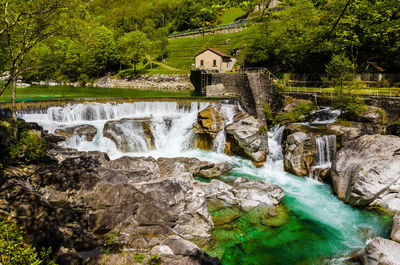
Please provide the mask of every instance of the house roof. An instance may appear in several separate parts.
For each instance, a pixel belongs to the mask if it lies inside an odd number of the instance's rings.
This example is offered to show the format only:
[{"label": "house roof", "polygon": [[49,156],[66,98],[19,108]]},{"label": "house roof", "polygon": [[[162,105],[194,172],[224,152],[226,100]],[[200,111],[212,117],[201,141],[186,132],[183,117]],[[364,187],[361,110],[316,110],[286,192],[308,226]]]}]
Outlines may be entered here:
[{"label": "house roof", "polygon": [[208,48],[208,49],[201,52],[194,56],[196,57],[201,54],[207,51],[210,51],[222,57],[227,58],[228,58],[232,57],[222,52],[212,48]]}]

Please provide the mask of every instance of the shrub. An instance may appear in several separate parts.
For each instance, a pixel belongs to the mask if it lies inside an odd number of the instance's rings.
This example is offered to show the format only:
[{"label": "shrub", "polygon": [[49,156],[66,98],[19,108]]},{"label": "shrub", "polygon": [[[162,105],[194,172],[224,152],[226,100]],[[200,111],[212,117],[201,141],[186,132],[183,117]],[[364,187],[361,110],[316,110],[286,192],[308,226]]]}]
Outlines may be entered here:
[{"label": "shrub", "polygon": [[146,264],[149,265],[160,265],[162,261],[162,259],[159,255],[158,257],[158,254],[154,254],[156,255],[151,255]]},{"label": "shrub", "polygon": [[374,112],[375,113],[379,114],[381,117],[381,124],[384,125],[385,125],[386,121],[386,114],[384,110],[380,109],[375,109]]},{"label": "shrub", "polygon": [[268,104],[264,103],[263,106],[263,110],[266,120],[268,124],[275,124],[275,119],[272,111],[271,110],[270,106]]},{"label": "shrub", "polygon": [[295,122],[299,122],[307,120],[309,114],[317,108],[317,106],[313,103],[308,103],[305,102],[301,103],[295,107],[294,107],[292,111],[285,113],[276,117],[276,122],[283,124],[291,123]]},{"label": "shrub", "polygon": [[24,241],[23,234],[16,225],[7,222],[1,219],[0,224],[0,264],[25,265],[32,265],[55,264],[52,262],[45,263],[41,258],[42,258],[47,259],[50,254],[51,249],[47,250],[43,249],[41,253],[41,257],[37,253],[35,248],[28,244]]},{"label": "shrub", "polygon": [[132,254],[133,256],[133,260],[138,263],[142,263],[146,257],[146,254],[142,253],[136,253],[136,252]]},{"label": "shrub", "polygon": [[18,139],[14,141],[10,147],[10,157],[15,161],[17,160],[25,162],[31,162],[36,161],[44,157],[46,153],[47,149],[47,141],[39,136],[36,131],[22,131]]},{"label": "shrub", "polygon": [[261,135],[265,135],[268,131],[267,127],[264,125],[260,126],[260,127],[258,131],[259,134]]}]

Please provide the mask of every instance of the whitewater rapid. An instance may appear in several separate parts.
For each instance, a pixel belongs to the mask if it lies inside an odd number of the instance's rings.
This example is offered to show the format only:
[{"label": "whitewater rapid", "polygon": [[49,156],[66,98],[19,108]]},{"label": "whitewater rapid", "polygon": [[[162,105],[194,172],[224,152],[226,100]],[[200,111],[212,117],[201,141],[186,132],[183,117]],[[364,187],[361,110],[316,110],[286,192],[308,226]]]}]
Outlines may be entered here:
[{"label": "whitewater rapid", "polygon": [[[245,176],[255,179],[261,179],[269,183],[276,184],[282,187],[285,193],[285,204],[291,214],[303,222],[313,224],[322,231],[315,231],[321,235],[317,242],[304,242],[304,252],[309,247],[309,251],[319,252],[324,256],[340,257],[365,246],[368,238],[379,235],[385,236],[387,232],[385,225],[379,216],[368,212],[357,210],[339,201],[336,196],[332,194],[330,187],[311,178],[300,178],[283,171],[283,152],[281,146],[283,127],[275,127],[268,133],[270,153],[266,165],[256,169],[250,161],[239,157],[228,156],[223,153],[225,144],[225,132],[223,131],[218,135],[214,143],[214,150],[210,152],[195,149],[191,147],[192,126],[196,121],[198,112],[211,104],[200,102],[193,102],[188,106],[181,106],[175,102],[138,102],[118,104],[99,104],[101,103],[67,105],[63,107],[53,107],[42,113],[20,113],[21,117],[29,122],[36,122],[50,132],[54,133],[56,129],[82,125],[91,125],[97,127],[97,134],[92,142],[78,136],[73,136],[62,145],[82,151],[92,151],[96,150],[105,152],[113,159],[124,156],[183,157],[195,157],[205,161],[218,162],[228,161],[233,167],[232,176]],[[154,134],[155,150],[148,149],[144,146],[140,151],[127,153],[121,152],[113,141],[103,136],[104,125],[110,121],[117,121],[123,119],[147,119]],[[235,104],[224,104],[221,109],[224,117],[225,125],[233,122],[233,117],[240,107]],[[331,163],[331,154],[323,153],[320,158],[322,163]],[[130,137],[139,135],[127,127],[122,129]],[[321,145],[332,139],[319,139]],[[321,123],[326,121],[317,121]]]}]

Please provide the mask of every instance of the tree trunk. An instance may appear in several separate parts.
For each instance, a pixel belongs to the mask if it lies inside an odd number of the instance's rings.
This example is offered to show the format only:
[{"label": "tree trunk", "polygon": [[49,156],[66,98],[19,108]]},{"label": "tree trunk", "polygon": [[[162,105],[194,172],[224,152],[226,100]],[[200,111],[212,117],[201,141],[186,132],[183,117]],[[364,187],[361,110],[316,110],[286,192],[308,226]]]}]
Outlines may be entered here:
[{"label": "tree trunk", "polygon": [[12,114],[14,125],[14,138],[17,139],[18,133],[18,123],[16,113],[16,84],[17,78],[16,76],[12,76]]}]

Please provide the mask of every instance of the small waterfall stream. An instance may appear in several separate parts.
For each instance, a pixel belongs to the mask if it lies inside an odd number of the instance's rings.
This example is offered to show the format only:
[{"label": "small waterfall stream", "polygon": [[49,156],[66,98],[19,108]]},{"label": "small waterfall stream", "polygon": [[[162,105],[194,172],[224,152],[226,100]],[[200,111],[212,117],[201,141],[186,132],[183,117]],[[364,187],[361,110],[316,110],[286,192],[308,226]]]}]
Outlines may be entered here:
[{"label": "small waterfall stream", "polygon": [[[221,131],[214,141],[214,152],[190,149],[191,129],[199,111],[207,107],[209,103],[192,102],[191,106],[181,107],[175,102],[139,102],[119,104],[76,104],[63,107],[49,108],[46,113],[21,113],[22,118],[30,122],[37,122],[50,132],[54,132],[56,129],[81,125],[91,125],[97,128],[97,133],[92,142],[74,136],[63,145],[85,151],[97,150],[109,153],[111,160],[124,155],[133,156],[176,157],[196,157],[203,161],[219,162],[228,161],[233,167],[230,177],[245,177],[264,181],[281,186],[285,193],[284,204],[290,216],[285,224],[279,227],[272,227],[265,231],[259,231],[249,224],[239,233],[232,232],[219,243],[224,248],[222,263],[231,265],[256,264],[342,264],[338,262],[333,263],[332,258],[342,257],[364,246],[367,239],[376,235],[387,236],[388,230],[383,219],[374,213],[358,210],[344,204],[333,195],[329,186],[309,178],[300,178],[283,171],[283,154],[281,144],[284,127],[275,127],[268,133],[270,153],[266,165],[256,169],[250,161],[239,157],[231,157],[224,154],[225,132]],[[317,139],[318,153],[318,166],[330,166],[334,152],[334,136],[324,136]],[[129,146],[140,143],[136,151],[123,152],[117,148],[117,144],[109,138],[104,137],[105,125],[116,121],[116,131],[121,141],[127,141]],[[222,105],[221,110],[224,117],[224,125],[232,123],[237,107],[233,105]],[[154,138],[154,149],[150,148],[145,135],[136,131],[145,121]]]},{"label": "small waterfall stream", "polygon": [[336,136],[334,135],[325,135],[323,136],[317,136],[316,139],[316,145],[317,149],[316,156],[316,165],[312,167],[310,172],[310,176],[315,179],[318,179],[319,173],[323,170],[330,169],[332,165],[332,161],[334,156],[336,152]]}]

